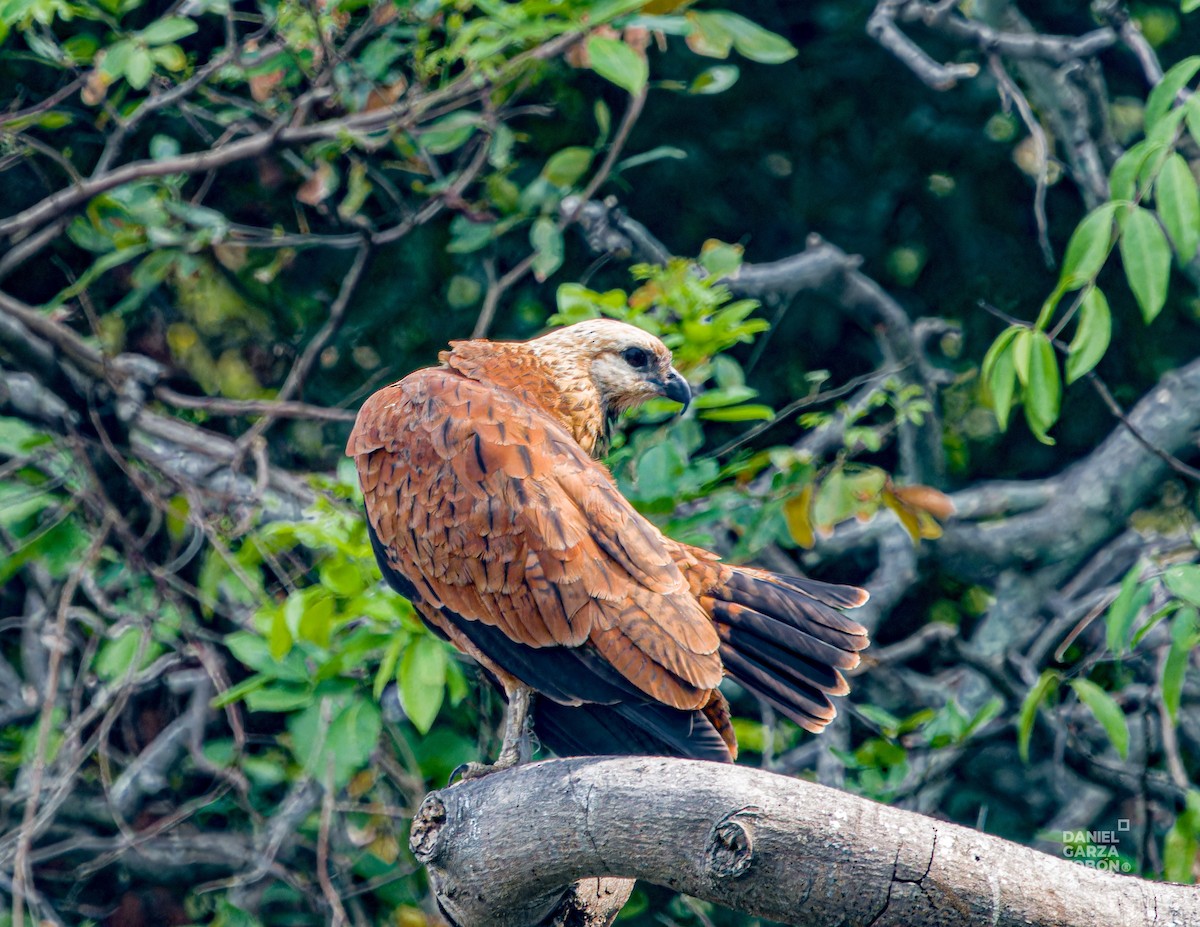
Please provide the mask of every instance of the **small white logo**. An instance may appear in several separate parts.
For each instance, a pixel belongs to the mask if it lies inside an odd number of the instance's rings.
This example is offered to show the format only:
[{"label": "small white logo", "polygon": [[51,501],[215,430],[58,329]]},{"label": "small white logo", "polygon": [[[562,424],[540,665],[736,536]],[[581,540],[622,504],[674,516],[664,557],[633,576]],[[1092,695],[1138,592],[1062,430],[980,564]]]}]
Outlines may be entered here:
[{"label": "small white logo", "polygon": [[1118,819],[1116,831],[1108,830],[1065,830],[1061,831],[1062,851],[1064,857],[1089,868],[1126,873],[1132,872],[1132,862],[1122,858],[1119,850],[1120,834],[1129,832],[1131,828],[1130,819]]}]

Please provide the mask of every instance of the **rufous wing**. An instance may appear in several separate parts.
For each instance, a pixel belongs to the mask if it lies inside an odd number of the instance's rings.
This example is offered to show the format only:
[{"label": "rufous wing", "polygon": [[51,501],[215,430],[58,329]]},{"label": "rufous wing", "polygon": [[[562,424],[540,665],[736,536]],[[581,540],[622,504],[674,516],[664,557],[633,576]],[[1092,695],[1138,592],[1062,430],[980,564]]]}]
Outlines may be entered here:
[{"label": "rufous wing", "polygon": [[[371,528],[386,556],[386,566],[402,575],[428,607],[464,622],[481,622],[521,648],[579,648],[586,662],[601,659],[637,691],[678,709],[704,708],[721,678],[720,639],[679,568],[672,545],[621,496],[606,469],[588,457],[570,435],[529,397],[440,368],[420,371],[374,394],[362,407],[346,451],[356,459]],[[521,673],[510,668],[499,653],[489,655],[497,667],[536,689],[564,689],[562,678],[544,687],[532,676],[559,663],[523,659]]]}]

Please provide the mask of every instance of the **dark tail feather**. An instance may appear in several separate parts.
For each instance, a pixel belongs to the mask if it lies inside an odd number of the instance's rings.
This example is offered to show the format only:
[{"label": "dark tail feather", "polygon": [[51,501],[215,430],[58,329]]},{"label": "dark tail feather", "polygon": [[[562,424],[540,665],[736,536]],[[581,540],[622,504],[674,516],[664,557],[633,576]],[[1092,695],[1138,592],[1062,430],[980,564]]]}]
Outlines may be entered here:
[{"label": "dark tail feather", "polygon": [[539,740],[558,756],[645,755],[671,755],[694,759],[728,763],[732,761],[729,749],[718,731],[702,711],[683,711],[659,704],[646,702],[628,702],[612,705],[588,704],[571,707],[561,705],[546,698],[538,698],[534,707],[534,724]]},{"label": "dark tail feather", "polygon": [[[786,622],[741,604],[713,600],[710,613],[719,628],[723,625],[738,631],[744,630],[774,643],[798,656],[825,666],[841,669],[852,669],[859,664],[858,647],[851,648],[843,641],[848,640],[865,645],[865,639],[855,638],[814,625],[798,627],[796,623]],[[825,639],[836,634],[845,640],[829,641]]]},{"label": "dark tail feather", "polygon": [[863,626],[836,609],[861,607],[868,600],[868,593],[861,588],[827,584],[801,578],[787,577],[765,572],[745,572],[735,570],[731,578],[712,594],[725,600],[747,606],[798,628],[819,634],[824,629],[842,634],[821,638],[835,644],[852,637],[863,639],[861,649],[866,646],[867,631]]},{"label": "dark tail feather", "polygon": [[829,696],[844,695],[850,690],[839,670],[854,669],[860,662],[859,652],[869,645],[866,629],[836,609],[860,606],[868,599],[865,590],[761,571],[734,569],[729,579],[700,601],[715,622],[722,643],[720,652],[726,671],[735,680],[808,731],[818,732],[837,714]]},{"label": "dark tail feather", "polygon": [[727,672],[750,692],[772,705],[793,721],[810,732],[818,733],[836,716],[836,710],[826,694],[805,684],[783,678],[771,668],[762,665],[732,647],[723,646],[720,652]]}]

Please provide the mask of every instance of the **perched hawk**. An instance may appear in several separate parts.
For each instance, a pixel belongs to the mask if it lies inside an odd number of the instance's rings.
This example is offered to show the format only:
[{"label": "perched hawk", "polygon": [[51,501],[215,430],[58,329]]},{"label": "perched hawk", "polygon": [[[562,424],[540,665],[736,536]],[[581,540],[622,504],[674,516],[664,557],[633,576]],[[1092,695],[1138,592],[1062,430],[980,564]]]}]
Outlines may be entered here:
[{"label": "perched hawk", "polygon": [[817,733],[836,715],[830,697],[849,691],[840,671],[855,667],[868,641],[865,629],[840,612],[866,602],[866,591],[722,563],[713,553],[668,539],[621,496],[607,468],[592,458],[612,416],[660,395],[687,405],[691,394],[662,341],[635,327],[606,319],[561,328],[527,342],[454,341],[438,367],[421,369],[372,395],[361,408],[346,450],[357,463],[374,550],[385,578],[412,602],[429,626],[482,665],[510,703],[498,767],[519,761],[532,692],[540,695],[533,718],[540,741],[560,755],[663,754],[730,762],[737,750],[728,708],[717,687],[726,674],[804,728]]}]

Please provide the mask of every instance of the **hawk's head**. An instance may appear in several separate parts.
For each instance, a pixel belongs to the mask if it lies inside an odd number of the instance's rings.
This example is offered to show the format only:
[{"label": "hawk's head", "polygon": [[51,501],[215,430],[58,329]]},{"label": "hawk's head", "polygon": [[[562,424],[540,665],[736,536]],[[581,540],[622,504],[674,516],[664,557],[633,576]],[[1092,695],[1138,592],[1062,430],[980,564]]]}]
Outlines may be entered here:
[{"label": "hawk's head", "polygon": [[688,405],[692,396],[687,382],[673,366],[671,353],[658,338],[630,324],[608,319],[594,319],[557,329],[529,342],[528,346],[551,370],[565,392],[573,392],[586,384],[594,390],[605,415],[614,415],[642,404],[651,398],[664,397]]}]

